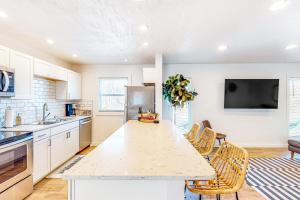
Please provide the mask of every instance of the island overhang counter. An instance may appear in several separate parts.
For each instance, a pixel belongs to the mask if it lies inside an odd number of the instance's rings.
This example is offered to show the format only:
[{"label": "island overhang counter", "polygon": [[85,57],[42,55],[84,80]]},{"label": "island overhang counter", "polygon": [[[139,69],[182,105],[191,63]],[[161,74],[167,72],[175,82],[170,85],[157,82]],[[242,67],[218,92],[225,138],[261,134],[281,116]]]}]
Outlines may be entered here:
[{"label": "island overhang counter", "polygon": [[115,200],[119,199],[132,200],[184,200],[184,180],[207,180],[215,178],[215,171],[209,164],[179,132],[172,124],[171,122],[162,120],[159,124],[152,124],[135,121],[129,121],[120,128],[70,169],[64,172],[63,177],[68,180],[69,190],[69,200]]}]

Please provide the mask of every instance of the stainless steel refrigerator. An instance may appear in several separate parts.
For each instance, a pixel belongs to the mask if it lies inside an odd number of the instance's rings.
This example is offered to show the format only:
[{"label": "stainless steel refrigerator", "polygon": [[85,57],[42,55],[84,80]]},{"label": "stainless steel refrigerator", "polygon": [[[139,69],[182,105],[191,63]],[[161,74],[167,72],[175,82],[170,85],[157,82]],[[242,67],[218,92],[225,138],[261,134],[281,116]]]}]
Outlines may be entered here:
[{"label": "stainless steel refrigerator", "polygon": [[125,123],[129,120],[137,120],[138,118],[138,113],[140,107],[144,113],[150,110],[154,112],[155,112],[155,86],[127,86],[126,94],[125,111]]}]

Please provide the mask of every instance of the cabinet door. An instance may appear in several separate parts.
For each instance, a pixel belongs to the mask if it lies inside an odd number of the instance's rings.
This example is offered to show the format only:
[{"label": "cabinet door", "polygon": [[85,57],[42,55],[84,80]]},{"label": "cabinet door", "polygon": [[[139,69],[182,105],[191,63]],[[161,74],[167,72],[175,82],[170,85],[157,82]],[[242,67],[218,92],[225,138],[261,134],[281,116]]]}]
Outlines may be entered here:
[{"label": "cabinet door", "polygon": [[78,72],[69,71],[68,76],[68,99],[81,99],[81,74],[77,73]]},{"label": "cabinet door", "polygon": [[75,129],[70,130],[68,141],[69,151],[70,149],[70,157],[74,156],[79,150],[79,128],[75,128]]},{"label": "cabinet door", "polygon": [[53,170],[63,163],[68,159],[68,148],[67,144],[68,134],[65,132],[64,132],[54,136],[51,136],[51,171]]},{"label": "cabinet door", "polygon": [[9,67],[9,48],[2,46],[0,46],[0,66],[3,67]]},{"label": "cabinet door", "polygon": [[34,63],[34,75],[47,78],[51,78],[52,77],[51,74],[51,64],[42,60],[38,59],[35,58]]},{"label": "cabinet door", "polygon": [[48,138],[46,139],[44,139],[37,142],[34,142],[33,147],[33,182],[35,183],[40,180],[44,177],[49,173],[50,173],[50,139]]},{"label": "cabinet door", "polygon": [[67,70],[65,68],[57,66],[54,66],[53,69],[54,78],[57,80],[63,81],[67,81]]},{"label": "cabinet door", "polygon": [[15,70],[15,99],[32,99],[33,95],[33,57],[27,55],[16,51],[11,50],[10,53],[10,68],[14,68]]}]

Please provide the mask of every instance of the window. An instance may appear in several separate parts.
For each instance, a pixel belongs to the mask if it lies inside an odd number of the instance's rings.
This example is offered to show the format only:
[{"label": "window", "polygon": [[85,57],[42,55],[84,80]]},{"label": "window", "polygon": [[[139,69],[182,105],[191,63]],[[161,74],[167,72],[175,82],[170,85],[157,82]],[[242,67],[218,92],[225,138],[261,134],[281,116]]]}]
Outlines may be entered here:
[{"label": "window", "polygon": [[99,81],[99,96],[99,109],[98,107],[99,112],[122,112],[124,111],[125,97],[125,86],[127,86],[128,82],[128,78],[100,78]]},{"label": "window", "polygon": [[175,111],[175,125],[180,128],[183,129],[188,129],[190,128],[191,114],[191,105],[189,102],[185,104],[184,107],[177,107]]}]

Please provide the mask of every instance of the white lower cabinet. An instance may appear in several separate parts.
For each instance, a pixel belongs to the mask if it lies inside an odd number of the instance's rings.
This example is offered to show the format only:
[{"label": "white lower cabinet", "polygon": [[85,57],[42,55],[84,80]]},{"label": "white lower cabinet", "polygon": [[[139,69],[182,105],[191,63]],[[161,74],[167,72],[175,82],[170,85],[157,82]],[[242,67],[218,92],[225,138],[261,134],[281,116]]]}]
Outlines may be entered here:
[{"label": "white lower cabinet", "polygon": [[34,142],[33,155],[33,161],[34,159],[33,166],[33,182],[35,183],[37,182],[49,173],[50,173],[50,138],[46,138],[36,142]]},{"label": "white lower cabinet", "polygon": [[69,137],[67,141],[68,153],[71,157],[76,154],[79,150],[79,128],[75,128],[71,130],[70,129]]},{"label": "white lower cabinet", "polygon": [[67,137],[67,132],[63,132],[51,137],[51,171],[55,169],[64,162],[68,159],[67,151],[66,142],[68,135]]},{"label": "white lower cabinet", "polygon": [[53,170],[66,161],[76,154],[79,150],[79,128],[75,128],[70,130],[63,132],[51,137],[51,171]]},{"label": "white lower cabinet", "polygon": [[77,122],[73,122],[41,131],[37,132],[34,132],[33,158],[33,179],[34,183],[36,183],[69,159],[73,157],[79,150],[79,125],[78,120]]}]

